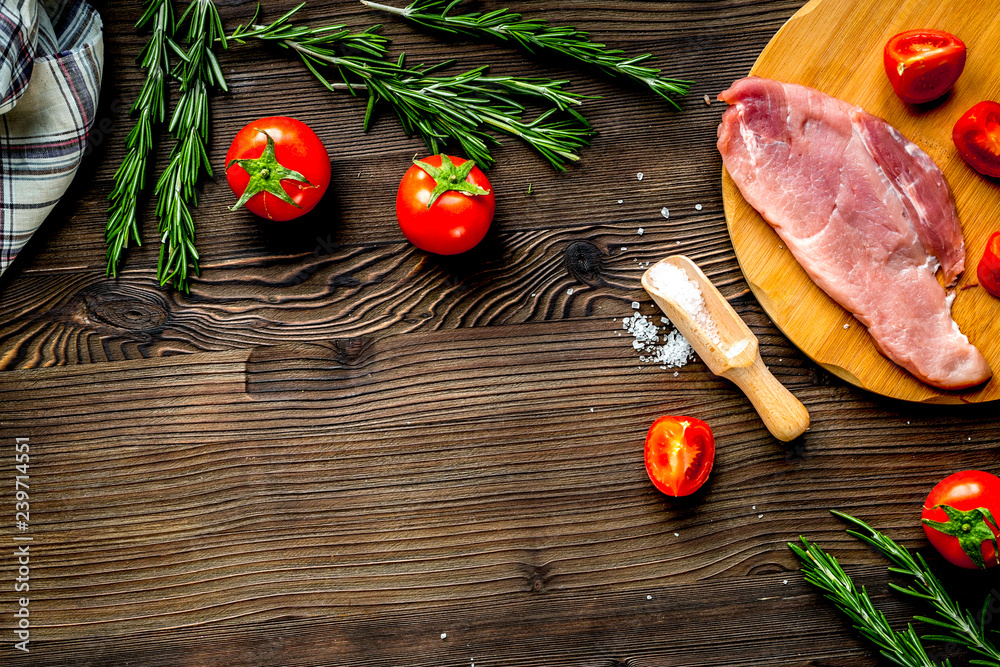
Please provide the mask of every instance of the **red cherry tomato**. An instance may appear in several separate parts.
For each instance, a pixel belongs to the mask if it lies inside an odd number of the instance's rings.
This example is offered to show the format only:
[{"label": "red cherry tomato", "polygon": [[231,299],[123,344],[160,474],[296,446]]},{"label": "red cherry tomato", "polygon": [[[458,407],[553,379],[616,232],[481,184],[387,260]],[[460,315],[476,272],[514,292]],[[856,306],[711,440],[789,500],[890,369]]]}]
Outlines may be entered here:
[{"label": "red cherry tomato", "polygon": [[966,60],[966,46],[960,39],[944,31],[929,29],[908,30],[896,35],[887,42],[883,51],[884,66],[890,82],[897,95],[905,102],[913,104],[931,101],[941,96],[951,88],[962,73]]},{"label": "red cherry tomato", "polygon": [[404,175],[399,186],[396,203],[397,218],[404,236],[419,249],[441,255],[455,255],[470,250],[484,238],[491,224],[495,209],[495,197],[488,179],[474,163],[458,157],[435,155],[414,163]]},{"label": "red cherry tomato", "polygon": [[952,136],[959,153],[974,169],[987,176],[1000,177],[1000,104],[992,101],[984,101],[978,103],[961,116],[954,126]]},{"label": "red cherry tomato", "polygon": [[292,118],[276,116],[259,119],[247,125],[236,135],[226,156],[226,172],[227,180],[234,193],[240,198],[233,210],[242,206],[262,217],[276,221],[285,221],[300,217],[313,209],[323,196],[330,182],[331,168],[328,153],[317,135],[304,123]]},{"label": "red cherry tomato", "polygon": [[931,543],[943,557],[956,566],[972,569],[995,566],[999,563],[996,539],[1000,532],[993,517],[1000,516],[1000,478],[986,472],[971,470],[955,473],[945,478],[934,487],[925,501],[922,514],[922,520],[925,532]]},{"label": "red cherry tomato", "polygon": [[684,496],[692,494],[702,486],[708,478],[713,466],[715,451],[714,437],[709,425],[699,419],[688,417],[664,416],[654,422],[647,433],[644,456],[647,473],[656,488],[669,496]]},{"label": "red cherry tomato", "polygon": [[977,275],[980,285],[986,289],[992,295],[1000,297],[1000,232],[995,232],[989,238],[982,258],[977,266]]}]

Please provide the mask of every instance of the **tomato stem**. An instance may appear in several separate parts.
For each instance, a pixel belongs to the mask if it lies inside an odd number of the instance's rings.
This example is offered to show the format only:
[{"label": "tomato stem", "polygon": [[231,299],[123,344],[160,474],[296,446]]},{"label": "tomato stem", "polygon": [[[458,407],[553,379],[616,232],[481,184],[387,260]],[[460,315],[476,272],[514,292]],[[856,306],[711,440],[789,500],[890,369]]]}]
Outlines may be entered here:
[{"label": "tomato stem", "polygon": [[436,167],[427,163],[414,159],[413,163],[427,173],[437,183],[426,206],[429,210],[438,198],[447,191],[461,192],[471,196],[482,195],[487,195],[491,192],[467,179],[475,165],[474,161],[468,160],[459,165],[455,165],[447,155],[441,154],[441,167]]},{"label": "tomato stem", "polygon": [[275,154],[275,143],[273,139],[265,130],[256,130],[265,135],[267,143],[262,155],[258,158],[252,159],[234,159],[225,166],[227,171],[234,165],[241,167],[250,175],[250,180],[238,201],[230,210],[234,211],[242,207],[253,197],[261,192],[268,192],[282,201],[292,205],[298,208],[302,208],[288,194],[281,185],[282,180],[290,180],[300,183],[304,183],[310,187],[315,187],[299,172],[286,168],[277,161]]},{"label": "tomato stem", "polygon": [[995,533],[1000,531],[997,527],[997,523],[988,508],[980,508],[964,511],[943,504],[934,506],[943,510],[948,517],[948,522],[939,522],[928,519],[923,519],[923,523],[945,534],[955,537],[964,551],[980,569],[986,569],[986,564],[982,552],[982,545],[988,541],[992,544],[994,551],[993,560],[1000,564],[1000,552]]}]

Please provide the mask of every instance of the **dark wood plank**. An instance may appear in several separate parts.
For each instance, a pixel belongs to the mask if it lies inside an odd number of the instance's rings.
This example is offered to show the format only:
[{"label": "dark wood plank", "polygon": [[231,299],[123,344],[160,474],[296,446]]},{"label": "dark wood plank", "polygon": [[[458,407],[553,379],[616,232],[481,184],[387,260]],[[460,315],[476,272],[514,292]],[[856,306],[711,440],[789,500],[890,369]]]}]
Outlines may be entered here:
[{"label": "dark wood plank", "polygon": [[[540,596],[571,609],[589,606],[594,621],[584,622],[573,611],[565,660],[574,661],[605,644],[587,637],[614,631],[615,655],[629,657],[638,636],[647,664],[780,664],[803,650],[786,639],[774,645],[774,625],[822,602],[804,586],[785,544],[801,533],[831,548],[850,564],[878,561],[825,512],[832,506],[878,520],[881,527],[911,546],[922,544],[913,514],[927,488],[942,474],[939,452],[925,441],[961,440],[962,459],[980,467],[996,463],[992,426],[973,430],[965,419],[909,414],[912,441],[874,447],[871,427],[856,433],[821,428],[827,419],[862,419],[877,406],[817,383],[808,369],[791,367],[779,373],[809,405],[817,427],[791,448],[773,442],[758,421],[748,421],[744,398],[697,363],[673,374],[636,365],[625,352],[594,343],[609,333],[589,321],[513,327],[489,327],[317,345],[8,372],[0,376],[0,388],[14,415],[0,430],[2,440],[32,438],[32,545],[37,556],[31,605],[45,656],[52,639],[76,647],[98,662],[105,658],[87,637],[126,637],[149,631],[171,643],[191,641],[187,626],[211,633],[316,618],[373,642],[379,635],[350,619],[395,616],[401,625],[437,623],[448,633],[440,610],[485,606],[470,621],[485,644],[480,659],[502,665],[556,659],[559,633],[506,661],[505,647],[525,599]],[[716,471],[706,491],[687,501],[669,501],[650,488],[640,461],[644,428],[658,413],[677,410],[710,411],[720,446]],[[734,619],[723,627],[760,652],[750,663],[705,651],[717,636],[700,632],[690,613],[714,614],[734,598],[778,608],[750,632]],[[368,658],[420,654],[402,635]],[[647,595],[659,598],[663,616],[622,610]],[[533,610],[545,628],[559,618],[554,606]],[[861,648],[844,652],[842,627],[829,655],[851,657]],[[253,661],[237,650],[223,662]],[[671,639],[681,616],[684,641]]]}]

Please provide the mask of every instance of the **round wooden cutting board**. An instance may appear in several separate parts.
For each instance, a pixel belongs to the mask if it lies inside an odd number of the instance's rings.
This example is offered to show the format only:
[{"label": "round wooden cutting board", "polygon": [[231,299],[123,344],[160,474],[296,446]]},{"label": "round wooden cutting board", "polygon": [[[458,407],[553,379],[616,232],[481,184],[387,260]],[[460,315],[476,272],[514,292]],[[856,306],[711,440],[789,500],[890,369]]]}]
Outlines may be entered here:
[{"label": "round wooden cutting board", "polygon": [[[950,137],[955,121],[974,104],[985,99],[1000,100],[1000,19],[994,3],[977,0],[916,1],[888,2],[884,0],[812,0],[796,13],[771,40],[752,69],[750,74],[809,86],[859,106],[889,122],[928,153],[942,169],[954,193],[966,243],[966,269],[959,281],[952,313],[960,328],[987,358],[995,374],[1000,375],[1000,301],[976,285],[976,267],[991,232],[1000,230],[1000,182],[979,175],[960,158]],[[986,402],[1000,398],[1000,379],[965,392],[945,392],[926,385],[880,354],[863,326],[815,286],[769,226],[744,199],[724,169],[723,193],[727,222],[739,262],[750,287],[769,316],[793,343],[830,372],[866,390],[898,399],[934,403]],[[906,105],[895,96],[882,67],[882,48],[891,35],[912,28],[938,28],[959,36],[969,48],[966,68],[952,92],[940,101],[919,107]]]}]

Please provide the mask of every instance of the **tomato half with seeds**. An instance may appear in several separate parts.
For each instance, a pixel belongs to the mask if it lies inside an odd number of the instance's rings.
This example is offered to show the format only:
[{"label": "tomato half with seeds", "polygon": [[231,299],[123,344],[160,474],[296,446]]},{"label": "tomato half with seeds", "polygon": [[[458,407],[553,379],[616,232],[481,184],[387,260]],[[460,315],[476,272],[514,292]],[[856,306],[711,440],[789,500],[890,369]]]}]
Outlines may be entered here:
[{"label": "tomato half with seeds", "polygon": [[953,129],[952,138],[960,154],[967,163],[982,174],[994,177],[1000,177],[1000,104],[992,101],[982,101],[975,105],[959,118]]},{"label": "tomato half with seeds", "polygon": [[943,557],[956,566],[971,569],[983,569],[1000,564],[997,538],[1000,534],[995,517],[1000,516],[1000,478],[992,474],[976,470],[956,472],[942,480],[930,492],[923,506],[922,521],[925,532],[931,543]]},{"label": "tomato half with seeds", "polygon": [[644,455],[647,473],[656,488],[667,495],[678,497],[692,494],[706,482],[713,467],[715,451],[715,443],[712,431],[708,424],[696,418],[681,416],[663,416],[654,421],[647,434]]},{"label": "tomato half with seeds", "polygon": [[966,58],[966,45],[957,37],[944,31],[931,29],[918,29],[903,32],[892,37],[886,44],[883,51],[884,66],[890,82],[897,95],[905,102],[915,104],[932,101],[944,95],[956,82],[964,69]]},{"label": "tomato half with seeds", "polygon": [[981,286],[994,296],[1000,297],[1000,231],[993,233],[988,240],[984,253],[977,267],[977,277]]},{"label": "tomato half with seeds", "polygon": [[227,180],[232,190],[239,198],[232,210],[243,207],[260,216],[275,221],[288,221],[306,214],[318,204],[328,187],[331,179],[331,167],[329,155],[316,133],[303,122],[288,117],[275,116],[260,119],[248,124],[236,135],[226,156],[225,168]]}]

